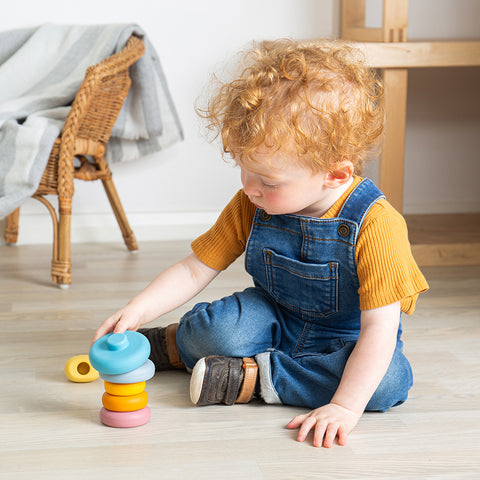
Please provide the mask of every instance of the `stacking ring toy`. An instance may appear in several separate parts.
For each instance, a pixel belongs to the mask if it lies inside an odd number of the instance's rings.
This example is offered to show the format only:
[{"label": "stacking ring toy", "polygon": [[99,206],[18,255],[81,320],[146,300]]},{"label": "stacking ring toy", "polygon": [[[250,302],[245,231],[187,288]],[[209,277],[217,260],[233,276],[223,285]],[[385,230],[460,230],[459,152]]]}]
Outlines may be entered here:
[{"label": "stacking ring toy", "polygon": [[68,359],[65,365],[64,370],[67,378],[73,382],[82,383],[90,382],[96,380],[99,376],[99,372],[93,368],[89,360],[88,354],[74,356]]},{"label": "stacking ring toy", "polygon": [[89,354],[90,361],[94,368],[101,372],[108,374],[120,374],[134,370],[143,364],[148,358],[150,354],[150,344],[147,338],[138,332],[130,331],[124,333],[108,334],[100,338],[91,346]]},{"label": "stacking ring toy", "polygon": [[105,390],[108,394],[116,396],[129,396],[136,395],[140,393],[145,390],[145,381],[140,382],[136,383],[125,384],[111,383],[107,381],[104,381]]},{"label": "stacking ring toy", "polygon": [[150,408],[146,406],[140,410],[129,412],[117,412],[108,410],[105,408],[100,409],[100,420],[107,426],[119,428],[128,428],[140,426],[145,424],[149,421],[151,414]]},{"label": "stacking ring toy", "polygon": [[154,376],[155,372],[155,367],[152,361],[149,358],[146,362],[136,369],[122,374],[111,375],[100,371],[100,375],[102,379],[111,383],[126,384],[131,383],[135,383],[148,380]]},{"label": "stacking ring toy", "polygon": [[148,400],[148,394],[144,391],[138,394],[130,396],[115,396],[105,392],[102,397],[102,402],[104,407],[109,410],[119,412],[128,412],[132,411],[139,410],[147,406]]}]

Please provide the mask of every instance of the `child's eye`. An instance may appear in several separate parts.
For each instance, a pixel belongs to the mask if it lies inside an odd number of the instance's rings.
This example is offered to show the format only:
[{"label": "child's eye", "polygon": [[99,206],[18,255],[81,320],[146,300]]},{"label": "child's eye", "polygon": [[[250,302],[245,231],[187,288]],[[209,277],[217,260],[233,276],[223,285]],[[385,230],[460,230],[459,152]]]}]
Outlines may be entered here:
[{"label": "child's eye", "polygon": [[267,189],[274,190],[278,188],[279,186],[280,185],[272,184],[267,184],[262,182],[262,186]]}]

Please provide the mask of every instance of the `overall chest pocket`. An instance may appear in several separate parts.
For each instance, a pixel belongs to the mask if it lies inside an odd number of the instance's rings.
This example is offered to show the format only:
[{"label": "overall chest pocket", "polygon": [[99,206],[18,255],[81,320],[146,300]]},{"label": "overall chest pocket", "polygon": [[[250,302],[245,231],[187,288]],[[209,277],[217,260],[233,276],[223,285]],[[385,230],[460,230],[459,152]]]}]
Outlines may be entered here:
[{"label": "overall chest pocket", "polygon": [[279,304],[293,311],[312,316],[323,317],[337,312],[338,306],[337,298],[338,290],[338,262],[332,262],[321,264],[304,263],[284,256],[268,249],[264,249],[264,257],[268,287],[269,292]]}]

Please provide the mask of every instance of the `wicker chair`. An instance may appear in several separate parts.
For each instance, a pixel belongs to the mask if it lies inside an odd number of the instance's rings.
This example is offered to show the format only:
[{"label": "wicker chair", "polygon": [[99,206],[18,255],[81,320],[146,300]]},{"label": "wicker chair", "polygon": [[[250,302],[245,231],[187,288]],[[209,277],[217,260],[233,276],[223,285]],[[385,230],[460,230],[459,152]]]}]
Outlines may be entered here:
[{"label": "wicker chair", "polygon": [[[104,159],[105,146],[109,139],[113,127],[130,87],[129,67],[145,53],[144,45],[141,39],[132,36],[122,51],[87,69],[83,82],[74,100],[60,137],[55,141],[44,173],[39,186],[33,197],[45,204],[51,215],[53,223],[53,249],[51,275],[54,282],[64,287],[71,285],[72,270],[71,257],[71,222],[72,200],[74,189],[74,178],[90,181],[101,180],[121,230],[126,245],[129,250],[138,250],[136,239],[129,225],[112,179],[112,174]],[[6,218],[5,239],[7,243],[17,243],[20,207]],[[43,195],[56,195],[58,199],[58,218],[55,209]],[[80,161],[80,165],[74,166],[74,157]],[[87,156],[94,161],[89,161]]]}]

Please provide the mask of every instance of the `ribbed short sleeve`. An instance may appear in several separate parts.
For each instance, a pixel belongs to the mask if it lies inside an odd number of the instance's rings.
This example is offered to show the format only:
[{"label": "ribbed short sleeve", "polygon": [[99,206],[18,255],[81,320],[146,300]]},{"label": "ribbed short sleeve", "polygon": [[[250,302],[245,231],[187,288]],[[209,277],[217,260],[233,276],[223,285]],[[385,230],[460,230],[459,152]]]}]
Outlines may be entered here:
[{"label": "ribbed short sleeve", "polygon": [[400,301],[402,311],[408,314],[413,313],[418,294],[428,289],[428,285],[413,257],[409,241],[406,223],[403,217],[385,200],[380,200],[372,206],[365,219],[359,234],[356,253],[357,265],[357,272],[360,284],[359,294],[360,298],[360,306],[362,310],[376,308]]},{"label": "ribbed short sleeve", "polygon": [[206,232],[192,242],[191,246],[193,251],[203,263],[216,270],[224,270],[240,256],[245,251],[246,245],[250,232],[255,212],[255,207],[248,199],[243,190],[239,190],[223,210],[214,225]]}]

